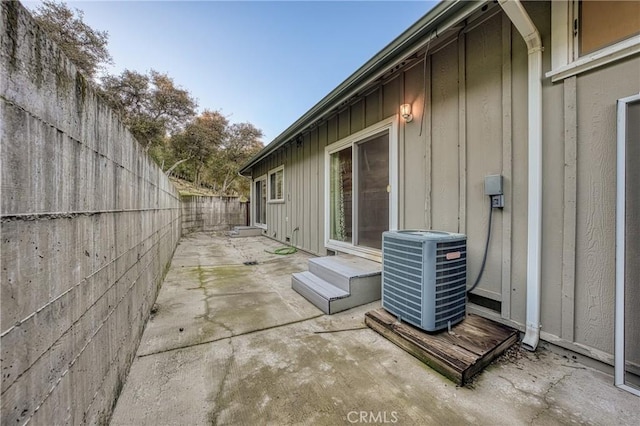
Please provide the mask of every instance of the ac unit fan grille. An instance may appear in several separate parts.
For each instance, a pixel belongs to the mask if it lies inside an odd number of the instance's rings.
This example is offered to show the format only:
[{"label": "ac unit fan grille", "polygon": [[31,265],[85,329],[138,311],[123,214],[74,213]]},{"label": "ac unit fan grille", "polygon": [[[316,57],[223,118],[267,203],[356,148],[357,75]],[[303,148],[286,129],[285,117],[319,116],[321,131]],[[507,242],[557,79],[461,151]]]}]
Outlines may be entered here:
[{"label": "ac unit fan grille", "polygon": [[422,243],[407,241],[399,243],[387,238],[384,243],[384,254],[383,265],[385,285],[383,287],[383,296],[386,305],[402,316],[404,320],[418,326],[421,324],[421,310],[423,293],[421,284],[423,271]]},{"label": "ac unit fan grille", "polygon": [[[435,313],[435,328],[444,328],[449,322],[454,323],[463,318],[465,314],[466,293],[466,246],[465,242],[457,241],[452,242],[439,242],[436,246],[436,283],[435,304],[436,308]],[[447,253],[460,253],[455,258],[447,259]]]}]

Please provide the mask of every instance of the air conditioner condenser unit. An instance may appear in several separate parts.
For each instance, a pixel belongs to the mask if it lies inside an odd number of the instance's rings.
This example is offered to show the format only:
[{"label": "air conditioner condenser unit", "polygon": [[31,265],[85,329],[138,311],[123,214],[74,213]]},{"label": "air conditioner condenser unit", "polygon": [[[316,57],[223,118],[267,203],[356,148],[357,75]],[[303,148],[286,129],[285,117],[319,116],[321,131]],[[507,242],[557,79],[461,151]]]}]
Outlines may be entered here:
[{"label": "air conditioner condenser unit", "polygon": [[466,276],[467,272],[466,255],[466,236],[461,234],[429,230],[384,231],[382,247],[383,258],[382,279],[382,307],[399,319],[426,331],[433,332],[448,328],[463,320],[466,314]]}]

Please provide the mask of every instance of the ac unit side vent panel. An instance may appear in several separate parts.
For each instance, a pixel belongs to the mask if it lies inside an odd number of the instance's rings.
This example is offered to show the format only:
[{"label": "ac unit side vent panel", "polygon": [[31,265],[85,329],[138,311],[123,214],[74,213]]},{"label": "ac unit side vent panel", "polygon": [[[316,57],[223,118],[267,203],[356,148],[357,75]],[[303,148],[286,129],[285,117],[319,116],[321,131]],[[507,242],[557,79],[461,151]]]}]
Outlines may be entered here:
[{"label": "ac unit side vent panel", "polygon": [[383,234],[382,306],[391,313],[402,320],[427,331],[437,331],[451,326],[464,319],[466,312],[466,235],[435,231],[390,231]]}]

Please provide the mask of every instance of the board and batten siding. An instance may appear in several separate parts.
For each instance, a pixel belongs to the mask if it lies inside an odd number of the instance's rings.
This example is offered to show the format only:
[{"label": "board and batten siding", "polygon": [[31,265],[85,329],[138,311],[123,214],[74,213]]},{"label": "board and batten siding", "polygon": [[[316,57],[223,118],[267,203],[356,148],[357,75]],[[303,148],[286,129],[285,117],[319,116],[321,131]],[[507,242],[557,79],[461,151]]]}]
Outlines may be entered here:
[{"label": "board and batten siding", "polygon": [[511,290],[512,272],[522,284],[526,275],[526,264],[511,266],[513,234],[518,234],[517,258],[526,259],[526,77],[517,81],[523,94],[518,100],[525,107],[515,111],[521,115],[513,119],[524,121],[525,125],[512,129],[512,98],[510,90],[503,94],[503,87],[512,85],[511,69],[526,73],[526,48],[520,39],[516,47],[524,52],[518,57],[519,63],[512,66],[511,42],[512,30],[506,17],[494,9],[459,37],[455,37],[429,52],[426,67],[423,59],[390,76],[386,80],[303,135],[301,143],[293,142],[285,145],[254,168],[253,176],[258,177],[284,164],[285,188],[285,203],[268,203],[266,235],[319,255],[324,255],[324,147],[398,113],[400,103],[411,103],[415,119],[410,123],[399,123],[400,228],[435,229],[466,233],[469,237],[469,280],[479,273],[489,216],[489,205],[483,189],[484,175],[504,174],[507,191],[513,186],[512,133],[516,132],[520,167],[515,170],[524,194],[518,198],[518,207],[525,206],[517,224],[512,225],[512,202],[508,195],[505,210],[494,212],[490,253],[478,294],[503,303],[503,312],[519,311],[518,321],[524,321],[524,286],[515,291],[517,307],[511,307]]},{"label": "board and batten siding", "polygon": [[[386,76],[384,80],[303,134],[302,143],[291,142],[253,168],[255,178],[282,164],[285,168],[285,204],[269,204],[266,235],[319,255],[327,254],[324,245],[324,147],[389,117],[396,116],[401,103],[411,103],[414,120],[408,124],[399,119],[398,152],[400,229],[434,229],[465,233],[468,237],[468,280],[471,285],[480,271],[489,217],[489,200],[484,194],[484,176],[494,174],[504,175],[505,209],[493,211],[492,233],[486,269],[475,293],[500,303],[499,313],[479,308],[481,314],[524,328],[526,308],[528,166],[527,49],[521,36],[496,6],[468,22],[464,30],[433,45],[427,54]],[[636,57],[553,84],[549,78],[543,79],[543,202],[541,322],[543,339],[612,364],[615,266],[615,100],[639,92],[640,79],[628,78],[640,68],[640,59]],[[551,8],[549,2],[525,2],[525,7],[542,35],[544,72],[551,69]]]},{"label": "board and batten siding", "polygon": [[[575,280],[574,301],[575,305],[574,338],[577,343],[599,349],[609,354],[613,352],[614,336],[615,260],[616,153],[616,99],[640,93],[640,79],[637,74],[640,67],[640,58],[636,57],[621,61],[608,67],[579,75],[576,79],[575,97],[567,102],[572,102],[577,112],[577,154],[575,238]],[[626,313],[635,317],[635,324],[640,324],[640,310],[632,309]],[[626,355],[630,359],[640,360],[640,344],[637,344],[633,357]],[[636,215],[631,220],[638,222],[640,218]],[[639,236],[627,235],[632,239]]]},{"label": "board and batten siding", "polygon": [[[294,141],[282,147],[255,167],[252,172],[254,178],[264,175],[275,168],[284,165],[284,203],[267,203],[267,227],[265,235],[285,243],[290,242],[300,249],[319,255],[327,254],[324,245],[324,197],[325,147],[333,143],[397,113],[395,105],[400,96],[399,78],[395,77],[387,83],[369,92],[363,97],[304,134],[300,143]],[[390,104],[384,109],[384,104]],[[385,109],[388,115],[383,115]]]}]

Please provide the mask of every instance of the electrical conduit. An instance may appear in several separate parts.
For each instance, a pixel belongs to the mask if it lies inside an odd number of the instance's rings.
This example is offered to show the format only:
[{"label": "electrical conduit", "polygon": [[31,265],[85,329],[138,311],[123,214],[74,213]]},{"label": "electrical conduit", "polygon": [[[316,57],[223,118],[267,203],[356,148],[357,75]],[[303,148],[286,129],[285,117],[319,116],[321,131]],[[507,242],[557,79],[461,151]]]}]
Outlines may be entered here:
[{"label": "electrical conduit", "polygon": [[540,35],[534,24],[519,0],[499,0],[499,4],[507,16],[526,42],[528,51],[528,202],[527,292],[526,309],[526,331],[522,343],[523,347],[528,350],[534,351],[538,345],[540,333],[541,265],[541,233],[542,211],[542,61],[542,52],[543,48]]}]

